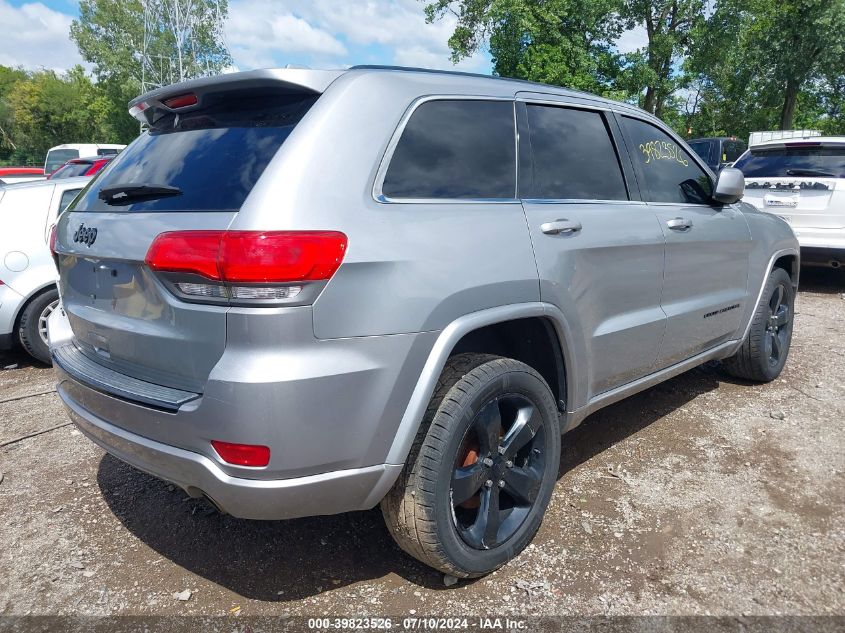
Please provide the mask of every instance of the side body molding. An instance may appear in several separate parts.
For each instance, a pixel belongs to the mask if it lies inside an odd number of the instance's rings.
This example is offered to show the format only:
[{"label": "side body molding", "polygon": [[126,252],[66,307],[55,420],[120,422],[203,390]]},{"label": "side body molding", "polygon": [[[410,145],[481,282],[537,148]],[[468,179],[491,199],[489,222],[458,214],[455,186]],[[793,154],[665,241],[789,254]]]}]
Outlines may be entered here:
[{"label": "side body molding", "polygon": [[404,464],[440,375],[451,352],[460,339],[469,332],[493,324],[522,318],[547,317],[554,325],[564,358],[567,394],[576,394],[579,390],[573,368],[573,352],[576,348],[576,344],[560,310],[551,304],[540,302],[532,302],[500,306],[471,313],[457,319],[442,330],[431,351],[407,406],[386,459],[387,464]]}]

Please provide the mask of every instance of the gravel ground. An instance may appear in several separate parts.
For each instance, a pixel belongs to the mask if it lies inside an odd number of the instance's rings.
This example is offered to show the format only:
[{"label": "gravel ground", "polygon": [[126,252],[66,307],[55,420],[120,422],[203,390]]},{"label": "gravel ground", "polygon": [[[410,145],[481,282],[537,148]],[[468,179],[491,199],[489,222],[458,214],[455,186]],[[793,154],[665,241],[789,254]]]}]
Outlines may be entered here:
[{"label": "gravel ground", "polygon": [[614,615],[637,614],[692,615],[845,615],[845,297],[845,273],[805,269],[796,306],[795,335],[787,368],[779,381],[763,386],[742,384],[725,376],[716,364],[702,367],[599,412],[565,438],[559,480],[547,516],[533,544],[518,559],[487,578],[446,587],[443,576],[407,557],[392,542],[377,511],[274,523],[234,520],[103,453],[68,424],[66,416],[53,389],[53,373],[18,354],[0,354],[0,392],[0,615],[340,615]]}]

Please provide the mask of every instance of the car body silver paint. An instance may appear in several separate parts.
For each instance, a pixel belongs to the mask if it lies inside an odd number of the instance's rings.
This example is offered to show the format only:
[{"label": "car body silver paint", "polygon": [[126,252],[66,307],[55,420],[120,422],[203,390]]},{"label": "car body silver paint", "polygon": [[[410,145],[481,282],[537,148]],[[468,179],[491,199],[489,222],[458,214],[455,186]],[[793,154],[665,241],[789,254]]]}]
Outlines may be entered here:
[{"label": "car body silver paint", "polygon": [[[664,219],[678,209],[637,200],[627,202],[524,200],[417,201],[385,199],[377,186],[402,125],[418,102],[439,98],[482,98],[550,102],[633,116],[654,124],[682,144],[661,122],[634,107],[564,89],[475,76],[378,69],[353,69],[328,75],[292,75],[290,71],[259,71],[168,87],[147,98],[162,99],[190,90],[218,90],[241,81],[264,83],[275,78],[294,90],[323,93],[276,153],[237,214],[132,214],[66,214],[59,223],[59,250],[77,262],[141,261],[157,232],[182,229],[285,230],[339,230],[350,238],[343,264],[311,305],[274,308],[206,308],[212,315],[180,305],[151,279],[151,300],[134,296],[137,324],[116,314],[87,314],[78,287],[67,294],[72,339],[58,310],[50,320],[51,345],[81,344],[91,330],[128,347],[134,327],[151,328],[160,359],[123,369],[153,383],[189,382],[202,397],[170,415],[89,388],[60,373],[60,392],[77,424],[107,450],[195,493],[202,489],[235,515],[252,518],[279,518],[371,508],[390,487],[406,457],[442,368],[459,339],[478,327],[520,318],[547,318],[554,326],[565,359],[567,395],[561,428],[570,429],[591,411],[710,359],[728,355],[741,341],[768,273],[778,256],[798,254],[794,235],[785,223],[740,203],[720,212],[705,204],[689,211],[717,218],[692,247],[696,257],[683,260],[683,242],[677,242],[679,280],[694,260],[700,267],[725,256],[736,265],[747,248],[746,270],[730,280],[723,299],[730,303],[743,288],[742,304],[718,332],[675,362],[660,328],[671,328],[662,304]],[[224,464],[209,447],[211,439],[271,445],[271,464],[262,470]],[[539,225],[564,217],[564,212],[583,214],[581,240],[538,234]],[[178,331],[198,342],[197,324],[210,317],[218,333],[189,369],[179,365],[192,355],[189,342],[179,346]],[[98,228],[98,239],[90,248],[69,239],[81,220]],[[709,299],[682,297],[690,319],[721,299],[713,288]],[[717,266],[692,283],[710,282],[725,271]],[[615,259],[635,258],[641,271],[629,271]],[[607,227],[630,227],[616,236],[589,214],[604,218]],[[605,355],[614,351],[622,356],[621,372]],[[605,247],[618,253],[610,262],[597,255]],[[586,301],[583,295],[594,287],[603,299]],[[639,245],[625,243],[620,235],[636,233]],[[135,284],[145,280],[141,265],[134,270]],[[260,497],[248,493],[253,487],[274,492]],[[629,346],[647,355],[645,361],[625,349]],[[577,277],[566,266],[579,265]]]}]

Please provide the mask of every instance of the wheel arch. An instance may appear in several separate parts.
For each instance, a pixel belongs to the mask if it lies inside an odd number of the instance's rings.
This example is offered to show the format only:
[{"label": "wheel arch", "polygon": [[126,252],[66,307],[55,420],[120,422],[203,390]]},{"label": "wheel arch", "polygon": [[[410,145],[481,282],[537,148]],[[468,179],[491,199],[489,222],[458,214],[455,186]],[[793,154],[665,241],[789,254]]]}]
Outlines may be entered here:
[{"label": "wheel arch", "polygon": [[[559,402],[558,406],[560,413],[564,413],[578,387],[574,370],[574,339],[562,313],[554,306],[541,302],[533,302],[495,307],[472,313],[458,318],[441,331],[431,350],[403,415],[386,459],[387,464],[404,464],[440,375],[449,357],[456,353],[468,351],[495,353],[481,348],[496,329],[511,327],[524,328],[539,334],[541,328],[546,341],[551,341],[554,345],[552,351],[554,370],[547,366],[542,369],[535,367],[547,381],[553,376],[552,390]],[[530,358],[532,351],[523,349],[523,359]],[[509,325],[523,321],[515,326]]]},{"label": "wheel arch", "polygon": [[788,253],[778,256],[767,275],[768,276],[774,268],[780,268],[784,270],[789,274],[793,288],[797,290],[799,284],[800,264],[800,258],[797,253]]},{"label": "wheel arch", "polygon": [[790,276],[793,286],[797,291],[800,268],[800,251],[796,248],[785,248],[777,251],[771,255],[760,279],[756,295],[751,295],[754,299],[747,322],[737,339],[737,344],[726,356],[731,356],[738,350],[749,333],[753,320],[754,310],[760,301],[767,281],[772,271],[776,268],[783,268]]},{"label": "wheel arch", "polygon": [[14,318],[14,328],[13,335],[17,337],[17,332],[20,325],[20,321],[23,314],[27,307],[39,296],[50,289],[57,288],[57,283],[54,281],[41,285],[33,290],[27,295],[23,299],[20,303]]}]

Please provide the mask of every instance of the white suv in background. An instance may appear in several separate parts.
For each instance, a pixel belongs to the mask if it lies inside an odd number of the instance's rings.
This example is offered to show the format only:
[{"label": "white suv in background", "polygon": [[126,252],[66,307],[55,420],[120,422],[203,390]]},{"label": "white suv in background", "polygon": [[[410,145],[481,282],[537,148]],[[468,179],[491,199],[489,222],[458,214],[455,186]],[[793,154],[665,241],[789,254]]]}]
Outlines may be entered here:
[{"label": "white suv in background", "polygon": [[845,136],[835,137],[818,137],[766,141],[753,146],[738,159],[734,166],[744,173],[746,185],[744,200],[762,210],[778,215],[791,225],[800,243],[803,263],[827,265],[836,268],[845,266]]},{"label": "white suv in background", "polygon": [[59,302],[56,285],[57,273],[48,243],[50,227],[55,223],[59,214],[75,197],[89,181],[91,177],[77,177],[68,179],[28,182],[0,188],[0,350],[9,349],[19,344],[35,358],[45,363],[50,363],[46,334],[46,319]]}]

